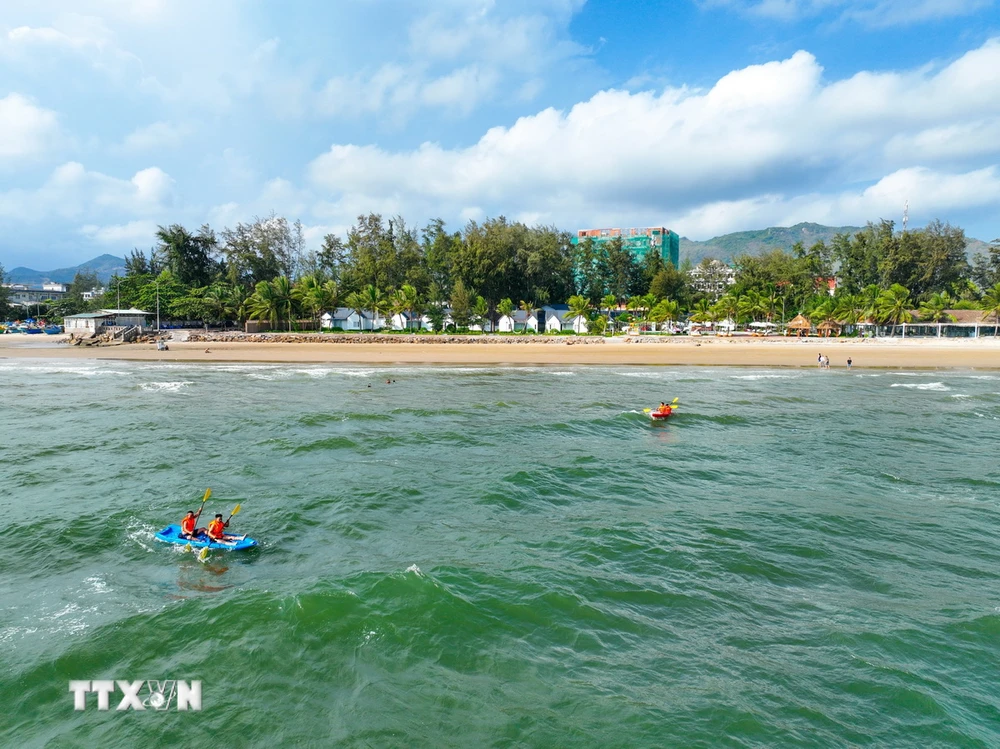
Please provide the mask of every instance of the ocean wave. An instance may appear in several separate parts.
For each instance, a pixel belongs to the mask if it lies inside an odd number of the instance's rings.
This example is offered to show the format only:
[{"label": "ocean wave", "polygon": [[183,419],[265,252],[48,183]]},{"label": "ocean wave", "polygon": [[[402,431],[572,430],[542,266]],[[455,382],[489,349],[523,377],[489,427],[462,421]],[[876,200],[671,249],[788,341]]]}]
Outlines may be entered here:
[{"label": "ocean wave", "polygon": [[191,381],[181,381],[177,382],[159,382],[141,383],[139,386],[140,389],[147,392],[179,392],[185,387],[194,383]]},{"label": "ocean wave", "polygon": [[952,390],[942,382],[935,382],[933,383],[920,383],[914,384],[894,383],[889,386],[893,388],[903,388],[920,390],[925,391],[935,391],[944,392]]},{"label": "ocean wave", "polygon": [[784,374],[755,374],[751,375],[731,375],[730,379],[748,380],[752,381],[770,379],[797,379],[801,377],[801,375]]}]

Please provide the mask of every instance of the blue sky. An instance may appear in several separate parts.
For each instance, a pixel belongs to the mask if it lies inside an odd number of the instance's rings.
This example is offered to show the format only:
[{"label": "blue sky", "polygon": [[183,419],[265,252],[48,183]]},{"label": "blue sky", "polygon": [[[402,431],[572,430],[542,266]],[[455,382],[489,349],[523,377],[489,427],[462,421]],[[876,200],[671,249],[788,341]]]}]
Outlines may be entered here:
[{"label": "blue sky", "polygon": [[997,0],[288,0],[5,0],[0,7],[0,264],[46,269],[151,246],[158,223],[223,226],[275,212],[303,222],[313,246],[328,232],[344,234],[360,212],[400,213],[413,225],[439,216],[455,229],[468,220],[500,215],[564,227],[666,225],[695,240],[739,230],[809,221],[837,225],[900,217],[906,200],[914,227],[936,218],[966,227],[968,235],[990,240],[1000,235],[1000,15]]}]

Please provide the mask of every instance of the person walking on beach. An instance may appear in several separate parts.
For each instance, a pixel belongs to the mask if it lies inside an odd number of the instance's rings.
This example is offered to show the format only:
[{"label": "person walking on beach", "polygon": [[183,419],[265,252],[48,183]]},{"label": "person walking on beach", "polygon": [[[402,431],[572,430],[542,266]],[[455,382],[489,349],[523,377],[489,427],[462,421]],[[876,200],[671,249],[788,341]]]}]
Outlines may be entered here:
[{"label": "person walking on beach", "polygon": [[822,368],[823,364],[823,357],[822,353],[819,353],[817,360],[819,369],[820,368]]}]

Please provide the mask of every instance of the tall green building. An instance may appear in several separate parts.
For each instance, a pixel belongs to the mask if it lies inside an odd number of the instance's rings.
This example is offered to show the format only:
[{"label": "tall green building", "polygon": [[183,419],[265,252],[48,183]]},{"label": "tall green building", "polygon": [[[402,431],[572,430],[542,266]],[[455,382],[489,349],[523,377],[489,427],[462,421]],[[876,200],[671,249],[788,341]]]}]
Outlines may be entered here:
[{"label": "tall green building", "polygon": [[574,245],[590,238],[597,246],[621,236],[625,248],[641,263],[649,252],[658,250],[664,262],[671,262],[675,268],[679,267],[679,235],[664,227],[655,227],[651,228],[632,228],[624,229],[614,228],[579,230],[572,240]]}]

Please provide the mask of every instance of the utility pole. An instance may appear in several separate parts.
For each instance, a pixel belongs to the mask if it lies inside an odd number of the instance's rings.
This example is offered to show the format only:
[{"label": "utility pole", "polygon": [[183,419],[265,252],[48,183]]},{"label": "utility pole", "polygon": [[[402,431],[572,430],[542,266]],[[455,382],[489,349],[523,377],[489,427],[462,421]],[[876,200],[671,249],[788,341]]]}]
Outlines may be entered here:
[{"label": "utility pole", "polygon": [[158,333],[160,329],[160,315],[159,302],[158,281],[155,282],[156,288],[156,316],[157,318],[156,329]]}]

